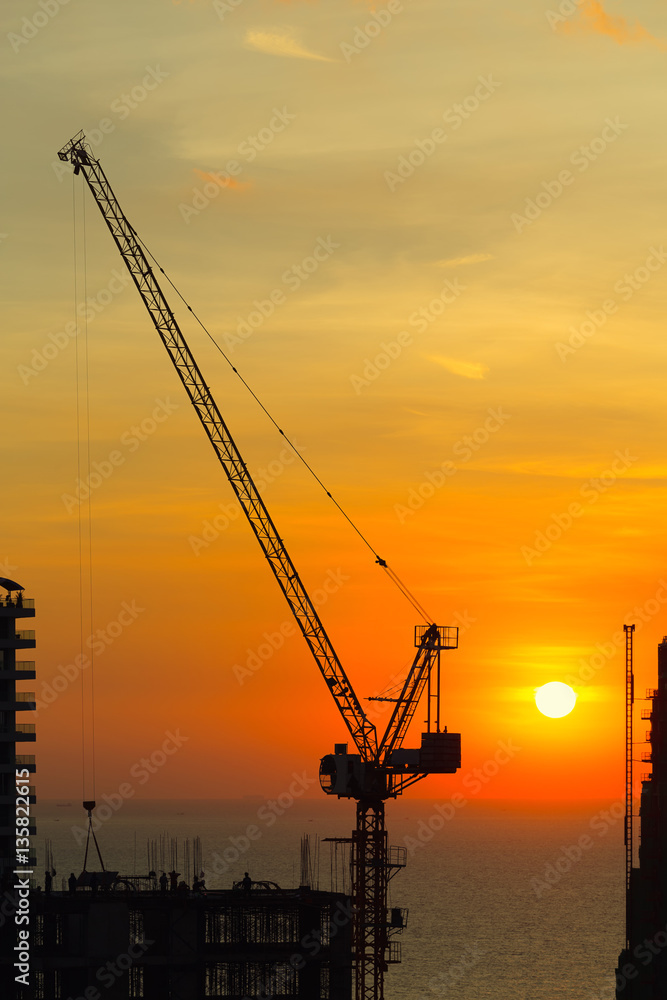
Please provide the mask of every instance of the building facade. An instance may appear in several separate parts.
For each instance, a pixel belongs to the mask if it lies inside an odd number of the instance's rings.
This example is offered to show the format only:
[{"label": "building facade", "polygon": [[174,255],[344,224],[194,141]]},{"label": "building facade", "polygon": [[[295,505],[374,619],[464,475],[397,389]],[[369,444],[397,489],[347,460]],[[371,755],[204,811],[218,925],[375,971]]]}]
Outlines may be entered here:
[{"label": "building facade", "polygon": [[19,926],[15,920],[21,909],[19,882],[33,878],[35,859],[31,845],[35,830],[31,807],[35,800],[35,791],[31,779],[35,771],[35,756],[25,752],[36,737],[34,724],[23,722],[24,713],[36,709],[35,694],[22,689],[23,682],[35,679],[35,662],[22,657],[21,653],[35,648],[35,632],[22,626],[35,616],[34,601],[23,597],[23,588],[13,581],[0,577],[0,897],[0,996],[13,997],[16,993],[15,948]]},{"label": "building facade", "polygon": [[163,890],[136,886],[127,878],[106,891],[77,886],[69,892],[36,893],[33,905],[35,916],[34,1000],[84,997],[89,1000],[116,1000],[139,997],[154,1000],[246,1000],[250,997],[289,997],[304,1000],[352,1000],[352,904],[349,896],[309,889],[283,890],[271,883],[253,883],[252,888],[217,891]]},{"label": "building facade", "polygon": [[631,868],[627,904],[626,946],[621,953],[616,974],[616,1000],[665,1000],[667,996],[667,635],[658,646],[658,687],[647,691],[648,706],[641,715],[651,729],[645,734],[650,749],[643,754],[643,761],[651,766],[651,773],[643,774],[640,807],[640,829],[639,866]]}]

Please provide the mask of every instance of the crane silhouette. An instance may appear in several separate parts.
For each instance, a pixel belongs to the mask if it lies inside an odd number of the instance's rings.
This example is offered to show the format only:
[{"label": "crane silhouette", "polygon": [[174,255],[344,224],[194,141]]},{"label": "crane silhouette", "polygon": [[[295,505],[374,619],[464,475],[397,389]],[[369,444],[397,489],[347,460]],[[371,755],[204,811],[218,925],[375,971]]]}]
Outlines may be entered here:
[{"label": "crane silhouette", "polygon": [[[400,949],[393,939],[405,924],[401,909],[387,910],[388,881],[405,863],[405,848],[388,848],[384,802],[431,773],[455,773],[461,766],[461,737],[440,728],[440,652],[458,647],[458,628],[428,624],[415,627],[416,654],[399,694],[387,700],[395,703],[386,730],[379,740],[376,727],[366,715],[307,592],[162,291],[139,237],[125,216],[100,165],[81,131],[58,152],[59,159],[73,164],[75,174],[82,173],[184,387],[341,714],[357,752],[348,754],[348,744],[337,744],[333,754],[324,755],[320,763],[320,783],[325,793],[356,800],[356,827],[351,839],[352,892],[354,905],[353,944],[356,973],[356,1000],[384,1000],[384,974],[390,964],[400,960]],[[422,733],[420,748],[406,749],[401,745],[425,688],[428,692],[427,732]]]}]

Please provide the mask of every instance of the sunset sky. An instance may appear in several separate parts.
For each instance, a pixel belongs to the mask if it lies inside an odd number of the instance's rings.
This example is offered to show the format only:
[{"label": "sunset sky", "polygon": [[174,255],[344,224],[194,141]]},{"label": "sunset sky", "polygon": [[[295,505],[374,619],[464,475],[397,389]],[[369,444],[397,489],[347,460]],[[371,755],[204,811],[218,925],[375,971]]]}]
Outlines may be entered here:
[{"label": "sunset sky", "polygon": [[[81,795],[81,718],[94,668],[71,666],[93,632],[98,798],[130,780],[146,798],[276,796],[348,735],[247,523],[229,507],[234,497],[90,195],[82,208],[83,180],[58,161],[57,151],[83,127],[130,222],[265,405],[361,531],[438,623],[461,626],[460,648],[444,658],[444,722],[463,739],[463,768],[457,777],[431,777],[409,794],[443,800],[461,788],[481,798],[619,798],[623,795],[624,691],[623,623],[635,622],[637,694],[656,683],[656,646],[667,629],[665,494],[667,218],[667,10],[655,0],[563,3],[315,0],[173,0],[8,1],[3,8],[3,76],[7,91],[1,248],[5,303],[2,344],[3,512],[0,575],[17,579],[36,600],[38,694],[38,795],[70,799]],[[360,698],[385,690],[411,662],[417,615],[374,562],[374,557],[300,464],[167,284],[167,296],[298,567]],[[572,683],[580,696],[571,716],[553,721],[536,712],[533,689],[553,679]],[[86,478],[86,310],[92,511],[77,502],[77,300],[80,449]],[[139,788],[131,768],[160,750],[169,732],[183,743]],[[521,749],[475,792],[471,775],[494,759],[501,741]],[[405,745],[419,745],[420,708]],[[388,711],[366,701],[382,727]],[[89,537],[92,541],[92,625],[90,604]]]}]

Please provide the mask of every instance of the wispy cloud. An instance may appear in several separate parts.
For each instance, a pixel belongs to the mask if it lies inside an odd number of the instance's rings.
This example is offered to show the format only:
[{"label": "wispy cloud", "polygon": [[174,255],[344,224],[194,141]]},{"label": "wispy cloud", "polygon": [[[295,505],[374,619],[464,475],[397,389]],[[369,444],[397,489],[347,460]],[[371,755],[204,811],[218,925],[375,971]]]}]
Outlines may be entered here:
[{"label": "wispy cloud", "polygon": [[600,34],[611,38],[619,44],[638,43],[647,42],[663,49],[667,48],[666,43],[654,36],[638,22],[631,24],[623,17],[610,15],[604,9],[601,0],[586,0],[581,6],[577,17],[563,25],[562,30],[568,33],[579,33]]},{"label": "wispy cloud", "polygon": [[489,370],[488,366],[480,363],[467,361],[441,356],[429,356],[429,360],[437,364],[453,374],[466,378],[473,379],[484,379]]},{"label": "wispy cloud", "polygon": [[494,255],[487,253],[479,253],[461,257],[441,260],[437,262],[440,267],[451,268],[471,264],[479,263],[487,260],[494,259]]},{"label": "wispy cloud", "polygon": [[269,32],[253,30],[249,30],[245,37],[245,47],[268,54],[287,57],[321,61],[336,61],[329,58],[310,51],[303,47],[291,33],[284,31],[273,31]]}]

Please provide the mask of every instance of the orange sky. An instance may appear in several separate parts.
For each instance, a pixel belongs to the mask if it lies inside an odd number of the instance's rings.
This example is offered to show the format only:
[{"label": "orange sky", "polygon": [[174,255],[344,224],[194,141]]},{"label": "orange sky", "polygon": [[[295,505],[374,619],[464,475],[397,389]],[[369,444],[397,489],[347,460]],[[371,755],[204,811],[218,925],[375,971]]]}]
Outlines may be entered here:
[{"label": "orange sky", "polygon": [[[585,5],[572,15],[522,2],[505,12],[487,0],[448,10],[435,0],[398,4],[225,2],[70,5],[32,33],[23,4],[10,0],[2,15],[8,50],[3,73],[17,97],[9,115],[3,235],[6,313],[3,343],[4,527],[0,574],[17,578],[37,601],[37,696],[62,688],[38,713],[38,794],[70,799],[81,793],[81,701],[87,702],[92,669],[73,666],[83,638],[95,634],[97,797],[137,778],[142,759],[166,758],[136,790],[145,798],[275,796],[347,735],[249,528],[231,507],[232,494],[91,199],[86,206],[84,278],[82,179],[76,177],[78,302],[87,294],[92,489],[92,626],[90,608],[87,501],[82,510],[84,624],[81,620],[77,464],[77,345],[74,336],[73,182],[56,151],[83,126],[131,223],[350,516],[439,623],[461,625],[460,649],[445,656],[445,722],[463,737],[463,769],[458,777],[432,777],[409,794],[445,798],[457,790],[492,798],[619,798],[623,791],[624,661],[614,635],[636,620],[637,691],[653,685],[665,622],[664,297],[667,256],[663,212],[665,12],[658,3]],[[383,689],[412,660],[415,613],[389,583],[369,552],[301,467],[173,294],[168,293],[196,356],[309,590],[321,593],[320,614],[361,699]],[[533,689],[550,680],[567,680],[579,691],[578,707],[566,720],[546,720],[533,705]],[[84,407],[85,331],[79,308],[78,377]],[[419,709],[406,745],[417,746],[423,712]],[[519,749],[497,768],[499,743]],[[177,753],[160,750],[176,734]]]}]

